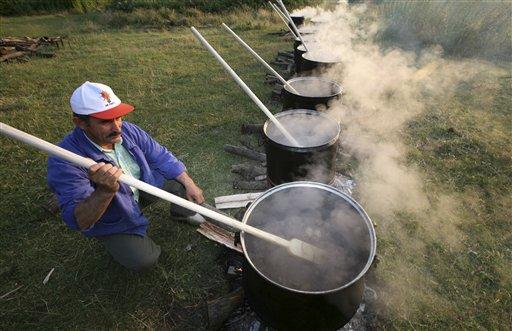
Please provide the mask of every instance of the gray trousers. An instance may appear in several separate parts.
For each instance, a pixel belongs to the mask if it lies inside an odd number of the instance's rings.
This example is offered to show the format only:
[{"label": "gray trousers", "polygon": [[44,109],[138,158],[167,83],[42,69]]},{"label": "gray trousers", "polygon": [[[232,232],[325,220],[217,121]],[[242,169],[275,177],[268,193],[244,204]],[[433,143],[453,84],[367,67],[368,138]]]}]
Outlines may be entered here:
[{"label": "gray trousers", "polygon": [[[160,255],[161,249],[152,239],[147,236],[142,236],[130,234],[115,234],[111,235],[98,237],[97,238],[105,247],[114,260],[128,269],[137,272],[146,270],[153,266],[157,262]],[[168,192],[179,196],[186,199],[185,189],[182,184],[174,180],[169,180],[164,183],[163,189]],[[184,217],[192,215],[196,213],[174,204],[170,205],[170,217]],[[143,208],[159,200],[159,199],[145,192],[140,191],[139,200],[139,205]]]}]

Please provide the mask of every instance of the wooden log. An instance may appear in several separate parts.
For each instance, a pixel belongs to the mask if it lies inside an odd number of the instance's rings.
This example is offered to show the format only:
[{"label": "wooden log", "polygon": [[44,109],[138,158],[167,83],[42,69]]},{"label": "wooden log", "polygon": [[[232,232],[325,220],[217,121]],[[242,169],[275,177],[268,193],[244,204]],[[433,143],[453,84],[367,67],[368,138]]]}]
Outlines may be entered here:
[{"label": "wooden log", "polygon": [[244,134],[262,134],[263,132],[263,124],[242,124],[241,129],[241,133]]},{"label": "wooden log", "polygon": [[256,152],[247,148],[238,146],[228,145],[224,145],[224,150],[227,152],[241,156],[254,160],[262,162],[266,162],[266,155],[262,153]]},{"label": "wooden log", "polygon": [[218,299],[211,300],[207,302],[208,322],[208,330],[218,330],[222,327],[223,323],[227,320],[233,311],[243,305],[244,299],[244,292],[242,287],[240,287]]},{"label": "wooden log", "polygon": [[282,56],[292,59],[294,58],[294,56],[293,52],[282,51],[278,51],[278,56]]},{"label": "wooden log", "polygon": [[233,188],[235,189],[248,190],[255,190],[259,191],[266,190],[271,187],[270,186],[266,181],[252,181],[234,180],[233,183]]},{"label": "wooden log", "polygon": [[254,151],[257,151],[257,149],[253,144],[250,138],[250,137],[245,136],[241,136],[239,140],[241,144],[245,147]]},{"label": "wooden log", "polygon": [[17,51],[19,52],[15,52],[1,56],[0,58],[0,62],[6,61],[7,60],[24,56],[30,54],[30,52],[24,51]]},{"label": "wooden log", "polygon": [[241,164],[233,165],[231,168],[231,172],[236,173],[247,179],[252,179],[257,176],[266,174],[266,168],[258,165],[256,165],[244,163],[245,164]]},{"label": "wooden log", "polygon": [[0,55],[4,55],[12,53],[16,51],[16,48],[14,47],[6,47],[0,46]]},{"label": "wooden log", "polygon": [[34,44],[29,46],[20,45],[16,45],[15,48],[18,51],[22,51],[31,52],[35,53],[37,50],[36,51],[37,46],[38,45]]}]

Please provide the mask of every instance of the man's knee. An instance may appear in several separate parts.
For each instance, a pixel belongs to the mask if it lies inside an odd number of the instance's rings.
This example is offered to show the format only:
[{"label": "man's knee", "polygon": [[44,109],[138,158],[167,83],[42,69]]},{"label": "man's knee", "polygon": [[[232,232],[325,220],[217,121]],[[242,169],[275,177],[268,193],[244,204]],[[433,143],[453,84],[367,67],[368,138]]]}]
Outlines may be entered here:
[{"label": "man's knee", "polygon": [[161,254],[157,253],[159,254],[147,255],[139,256],[133,259],[129,264],[125,265],[125,267],[129,270],[136,272],[142,272],[146,271],[150,269],[158,262],[159,256]]},{"label": "man's knee", "polygon": [[153,242],[150,237],[127,234],[117,234],[100,238],[107,250],[114,260],[128,269],[137,272],[147,270],[157,263],[161,251],[160,247]]}]

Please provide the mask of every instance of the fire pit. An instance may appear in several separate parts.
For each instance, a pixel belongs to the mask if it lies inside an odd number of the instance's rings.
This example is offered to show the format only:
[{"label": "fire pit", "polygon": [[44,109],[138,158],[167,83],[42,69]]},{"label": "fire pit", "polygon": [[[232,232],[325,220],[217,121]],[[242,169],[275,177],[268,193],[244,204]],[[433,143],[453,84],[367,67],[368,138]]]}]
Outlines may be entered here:
[{"label": "fire pit", "polygon": [[263,125],[267,166],[267,179],[272,186],[299,180],[310,180],[328,184],[333,181],[335,174],[335,161],[340,132],[340,127],[338,123],[326,115],[310,109],[295,109],[282,112],[275,115],[279,121],[302,146],[292,146],[276,127],[274,123],[269,120]]},{"label": "fire pit", "polygon": [[293,92],[289,87],[285,85],[282,92],[283,106],[283,110],[294,109],[305,109],[320,110],[327,109],[332,101],[340,99],[343,89],[337,82],[317,77],[298,77],[287,81],[299,94]]}]

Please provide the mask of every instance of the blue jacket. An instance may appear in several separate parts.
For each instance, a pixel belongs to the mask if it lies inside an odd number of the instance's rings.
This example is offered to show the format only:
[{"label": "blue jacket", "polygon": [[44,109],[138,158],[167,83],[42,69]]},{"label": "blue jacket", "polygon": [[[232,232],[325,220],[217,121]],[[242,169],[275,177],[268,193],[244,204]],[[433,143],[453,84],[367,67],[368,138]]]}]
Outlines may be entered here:
[{"label": "blue jacket", "polygon": [[[132,155],[140,168],[140,180],[154,186],[162,187],[165,179],[173,179],[186,170],[184,164],[164,147],[160,145],[145,132],[134,124],[124,121],[122,125],[122,133],[123,145]],[[74,210],[77,204],[90,195],[95,190],[95,185],[88,177],[88,170],[52,156],[48,160],[48,169],[47,180],[51,189],[58,197],[62,217],[68,226],[74,230],[79,230],[74,214]],[[142,213],[137,202],[133,199],[133,193],[128,185],[120,183],[120,187],[107,209],[98,222],[82,233],[91,237],[121,233],[145,235],[147,230],[148,221]],[[90,158],[97,162],[102,162],[114,164],[113,160],[98,150],[86,137],[84,131],[77,127],[58,144],[63,148],[82,156]]]}]

